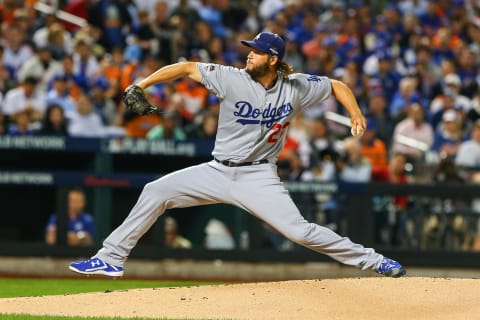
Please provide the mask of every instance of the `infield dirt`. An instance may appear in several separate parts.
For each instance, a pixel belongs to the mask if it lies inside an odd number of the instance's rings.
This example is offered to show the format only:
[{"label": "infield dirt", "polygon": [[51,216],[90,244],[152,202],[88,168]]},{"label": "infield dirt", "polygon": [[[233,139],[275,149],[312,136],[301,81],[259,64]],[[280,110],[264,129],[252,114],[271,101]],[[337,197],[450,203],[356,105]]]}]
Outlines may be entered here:
[{"label": "infield dirt", "polygon": [[141,289],[96,293],[54,296],[12,298],[0,299],[0,313],[24,313],[38,315],[88,316],[136,317],[157,318],[165,317],[186,319],[296,319],[302,320],[315,319],[449,319],[480,319],[480,279],[405,277],[397,279],[378,277],[286,281],[191,287],[151,289]]}]

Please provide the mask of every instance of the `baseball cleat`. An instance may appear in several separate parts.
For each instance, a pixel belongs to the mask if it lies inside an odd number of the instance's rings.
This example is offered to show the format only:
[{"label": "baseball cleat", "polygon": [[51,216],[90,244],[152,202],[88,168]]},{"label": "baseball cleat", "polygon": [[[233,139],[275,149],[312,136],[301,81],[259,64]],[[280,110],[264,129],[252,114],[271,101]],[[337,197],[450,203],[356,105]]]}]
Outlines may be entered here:
[{"label": "baseball cleat", "polygon": [[400,277],[406,274],[406,270],[405,269],[401,264],[394,260],[384,257],[380,265],[376,270],[377,273],[382,274],[389,277]]},{"label": "baseball cleat", "polygon": [[69,269],[75,272],[87,275],[103,275],[111,277],[119,277],[123,276],[123,267],[114,266],[105,262],[98,258],[95,257],[85,261],[81,261],[73,262],[69,265]]}]

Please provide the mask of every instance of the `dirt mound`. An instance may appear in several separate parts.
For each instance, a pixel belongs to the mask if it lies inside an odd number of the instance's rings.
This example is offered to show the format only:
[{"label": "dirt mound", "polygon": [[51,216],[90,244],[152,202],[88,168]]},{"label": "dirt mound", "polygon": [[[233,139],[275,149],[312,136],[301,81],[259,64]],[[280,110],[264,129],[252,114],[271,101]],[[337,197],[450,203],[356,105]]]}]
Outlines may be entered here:
[{"label": "dirt mound", "polygon": [[458,279],[407,277],[396,279],[377,277],[336,279],[287,281],[192,287],[149,289],[143,289],[72,295],[16,298],[0,299],[0,313],[24,313],[40,315],[136,317],[159,318],[163,317],[197,319],[303,319],[383,319],[478,319],[480,312],[480,279]]}]

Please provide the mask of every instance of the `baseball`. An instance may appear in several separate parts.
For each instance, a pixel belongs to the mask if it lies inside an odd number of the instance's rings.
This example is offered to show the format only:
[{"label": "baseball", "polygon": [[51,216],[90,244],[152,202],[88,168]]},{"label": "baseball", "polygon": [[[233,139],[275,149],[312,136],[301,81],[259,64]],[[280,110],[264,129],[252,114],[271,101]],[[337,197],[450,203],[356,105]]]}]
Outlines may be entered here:
[{"label": "baseball", "polygon": [[363,130],[360,128],[355,129],[354,127],[351,127],[351,132],[352,136],[359,136],[363,134]]}]

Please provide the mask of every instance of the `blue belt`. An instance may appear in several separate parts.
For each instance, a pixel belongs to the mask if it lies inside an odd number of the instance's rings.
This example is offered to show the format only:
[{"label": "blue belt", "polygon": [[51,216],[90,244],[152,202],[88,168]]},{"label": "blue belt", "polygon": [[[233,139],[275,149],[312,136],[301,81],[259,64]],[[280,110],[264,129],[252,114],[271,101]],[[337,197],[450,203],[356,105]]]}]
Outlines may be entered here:
[{"label": "blue belt", "polygon": [[264,164],[270,162],[266,159],[258,160],[257,161],[245,162],[238,163],[226,160],[224,160],[222,161],[216,158],[214,158],[217,162],[229,167],[235,167],[248,166],[253,165]]}]

